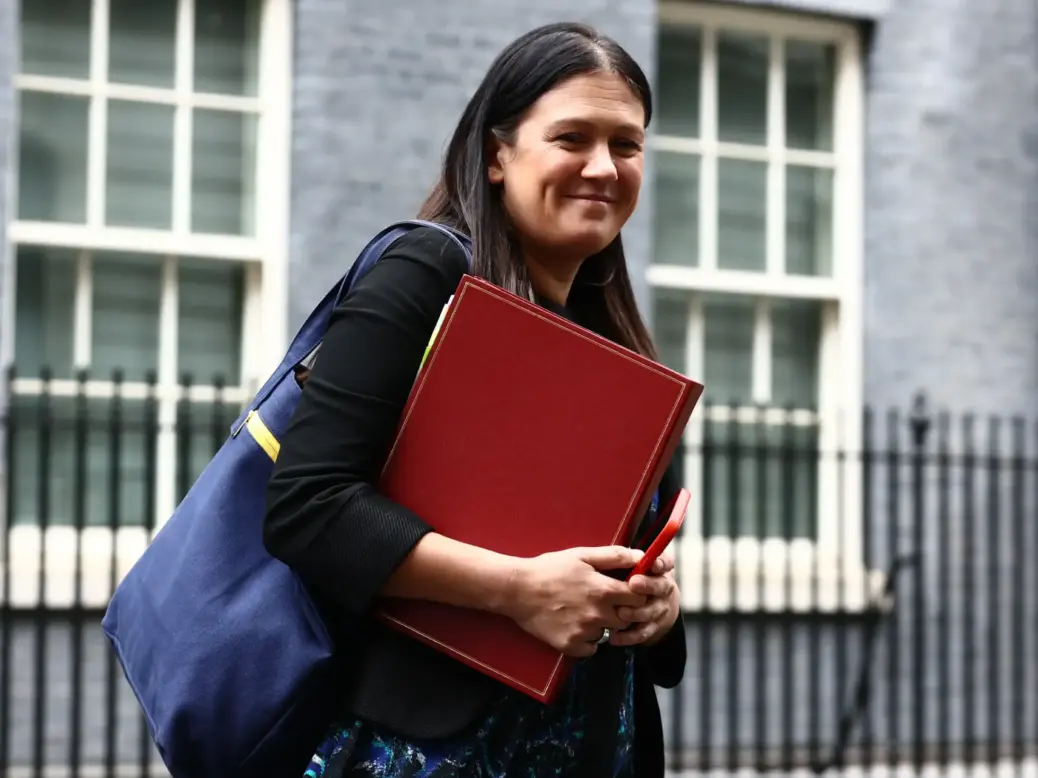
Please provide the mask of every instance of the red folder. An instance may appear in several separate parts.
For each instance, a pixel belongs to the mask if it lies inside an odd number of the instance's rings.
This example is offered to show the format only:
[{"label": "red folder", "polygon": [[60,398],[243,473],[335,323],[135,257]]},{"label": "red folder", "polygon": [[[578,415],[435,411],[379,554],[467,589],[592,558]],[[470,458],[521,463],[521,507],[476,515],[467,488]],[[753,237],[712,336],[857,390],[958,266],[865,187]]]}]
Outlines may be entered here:
[{"label": "red folder", "polygon": [[[626,544],[648,505],[704,386],[482,280],[464,276],[412,390],[380,479],[380,489],[446,536],[508,555],[527,557],[571,547]],[[391,626],[544,703],[554,699],[571,666],[566,657],[502,616],[420,600],[385,600],[377,615]]]}]

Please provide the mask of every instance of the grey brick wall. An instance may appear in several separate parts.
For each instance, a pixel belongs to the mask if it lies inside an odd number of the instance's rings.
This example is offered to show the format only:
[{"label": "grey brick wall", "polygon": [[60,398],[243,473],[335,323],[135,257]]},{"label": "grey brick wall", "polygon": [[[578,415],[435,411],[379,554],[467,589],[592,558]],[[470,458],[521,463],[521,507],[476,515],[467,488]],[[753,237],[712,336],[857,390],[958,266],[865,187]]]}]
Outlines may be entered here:
[{"label": "grey brick wall", "polygon": [[[924,389],[934,405],[959,413],[1038,416],[1038,126],[1038,3],[1003,0],[982,4],[915,0],[897,3],[876,27],[870,54],[866,170],[865,392],[870,403],[906,406],[913,392]],[[1011,716],[1010,702],[1025,682],[1033,690],[1034,648],[1027,648],[1027,666],[1016,666],[1010,645],[1036,633],[1038,612],[1011,599],[1014,588],[1035,589],[1012,582],[1020,567],[1029,570],[1035,553],[1034,504],[1014,502],[1005,486],[979,475],[977,504],[967,506],[960,473],[952,471],[950,509],[942,514],[932,498],[922,514],[877,512],[874,537],[896,539],[904,550],[918,544],[925,568],[901,589],[899,645],[901,657],[920,657],[893,667],[888,654],[880,656],[877,671],[904,682],[887,681],[879,690],[873,719],[880,734],[891,724],[893,711],[901,711],[900,730],[910,727],[911,711],[904,696],[919,681],[928,690],[938,688],[938,651],[945,651],[953,679],[940,698],[953,742],[972,728],[978,738],[1006,741],[1016,725],[1034,742],[1038,713],[1030,703]],[[971,702],[964,685],[971,676],[978,694]],[[925,735],[934,742],[936,717],[931,715]],[[912,643],[922,629],[930,636],[917,646]],[[1002,445],[1009,442],[1010,430],[1003,426]],[[946,550],[939,546],[941,536],[951,538]],[[972,527],[966,507],[974,508]],[[1009,477],[1008,458],[1001,473]]]},{"label": "grey brick wall", "polygon": [[1013,0],[963,4],[937,0],[912,0],[898,3],[877,26],[869,62],[869,107],[867,137],[866,396],[872,403],[905,405],[913,391],[924,388],[937,404],[956,410],[1038,416],[1038,221],[1034,218],[1038,201],[1038,4]]},{"label": "grey brick wall", "polygon": [[[299,0],[296,15],[296,74],[293,125],[293,174],[290,267],[290,327],[298,324],[326,286],[347,269],[368,238],[392,220],[411,217],[433,183],[443,149],[467,99],[500,49],[516,36],[541,23],[565,19],[593,22],[618,38],[650,74],[654,59],[656,12],[654,3],[637,0],[565,0],[503,0],[491,3],[450,0],[434,3],[407,2]],[[646,298],[642,277],[650,249],[651,187],[646,187],[646,196],[624,234],[642,301]]]}]

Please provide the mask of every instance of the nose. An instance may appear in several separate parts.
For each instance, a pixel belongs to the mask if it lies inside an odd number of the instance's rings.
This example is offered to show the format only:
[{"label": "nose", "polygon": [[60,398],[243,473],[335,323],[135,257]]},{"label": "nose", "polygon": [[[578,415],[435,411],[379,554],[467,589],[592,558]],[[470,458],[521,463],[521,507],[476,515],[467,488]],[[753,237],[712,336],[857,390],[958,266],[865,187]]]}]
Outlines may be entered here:
[{"label": "nose", "polygon": [[589,152],[589,156],[582,172],[583,178],[602,181],[614,181],[617,177],[617,172],[608,143],[601,143],[593,146]]}]

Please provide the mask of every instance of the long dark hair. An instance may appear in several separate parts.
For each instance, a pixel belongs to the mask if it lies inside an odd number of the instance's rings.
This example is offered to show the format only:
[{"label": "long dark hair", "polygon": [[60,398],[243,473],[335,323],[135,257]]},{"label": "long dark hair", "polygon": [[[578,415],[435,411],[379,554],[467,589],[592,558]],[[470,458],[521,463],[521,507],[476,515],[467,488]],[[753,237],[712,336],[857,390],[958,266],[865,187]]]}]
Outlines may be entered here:
[{"label": "long dark hair", "polygon": [[[500,199],[500,192],[487,178],[491,134],[509,144],[524,113],[540,97],[570,77],[598,72],[613,72],[624,78],[643,105],[646,127],[652,115],[651,87],[641,68],[619,44],[585,24],[557,23],[536,28],[515,40],[496,58],[463,112],[444,156],[441,176],[418,213],[418,218],[446,224],[470,236],[473,244],[472,273],[520,296],[533,300],[533,291],[523,258]],[[622,346],[655,359],[656,352],[652,339],[639,313],[630,280],[620,235],[607,247],[583,262],[568,299],[586,324]]]}]

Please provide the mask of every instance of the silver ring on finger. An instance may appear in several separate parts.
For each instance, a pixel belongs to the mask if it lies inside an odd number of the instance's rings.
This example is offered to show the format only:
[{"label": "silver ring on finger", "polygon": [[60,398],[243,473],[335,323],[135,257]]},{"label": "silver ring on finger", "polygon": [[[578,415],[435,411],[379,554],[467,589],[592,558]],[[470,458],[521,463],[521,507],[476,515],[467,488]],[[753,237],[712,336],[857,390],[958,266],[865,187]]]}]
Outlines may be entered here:
[{"label": "silver ring on finger", "polygon": [[612,632],[610,628],[604,628],[601,636],[596,642],[597,645],[601,645],[606,643],[610,640]]}]

